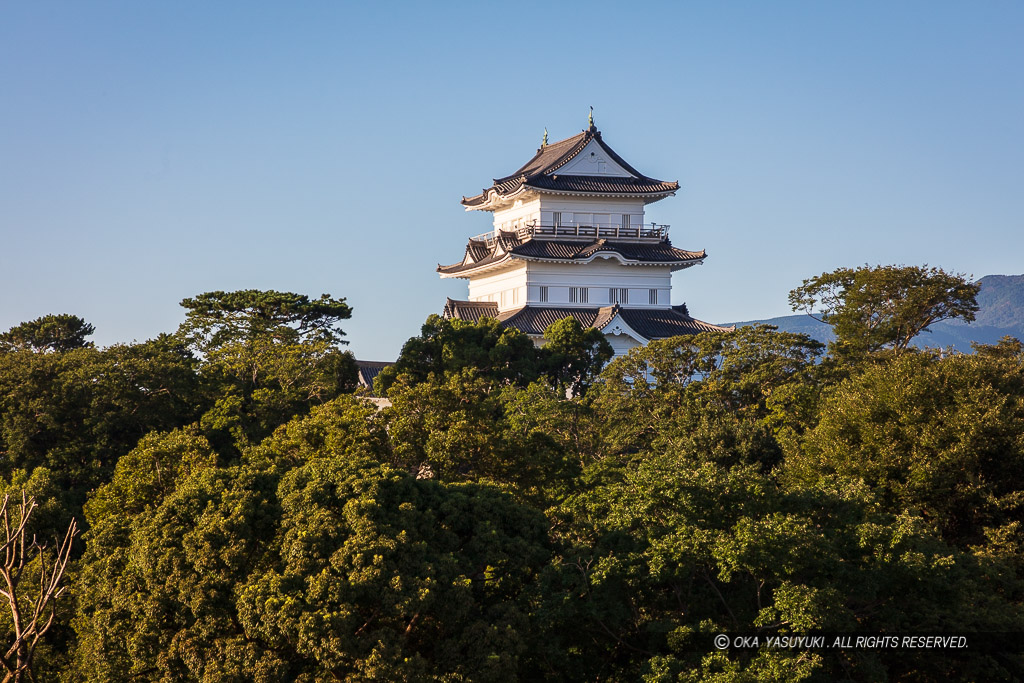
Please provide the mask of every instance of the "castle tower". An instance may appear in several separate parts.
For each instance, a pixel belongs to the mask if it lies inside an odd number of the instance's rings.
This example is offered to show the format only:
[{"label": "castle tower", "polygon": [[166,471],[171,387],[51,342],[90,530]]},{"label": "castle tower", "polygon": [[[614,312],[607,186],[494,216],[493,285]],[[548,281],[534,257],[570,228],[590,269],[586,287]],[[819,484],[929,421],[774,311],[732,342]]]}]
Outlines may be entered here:
[{"label": "castle tower", "polygon": [[461,262],[436,268],[442,278],[463,278],[469,280],[469,298],[465,301],[447,300],[444,317],[477,320],[484,316],[497,318],[503,325],[521,330],[541,344],[545,327],[567,315],[604,332],[618,355],[654,339],[714,330],[731,330],[691,318],[685,306],[671,306],[671,272],[702,264],[707,254],[675,248],[668,239],[668,226],[644,222],[644,206],[675,194],[679,183],[656,180],[638,172],[607,145],[592,121],[589,128],[570,138],[547,145],[547,138],[532,158],[515,173],[498,179],[480,194],[461,200],[467,211],[490,211],[493,215],[493,231],[470,238]]}]

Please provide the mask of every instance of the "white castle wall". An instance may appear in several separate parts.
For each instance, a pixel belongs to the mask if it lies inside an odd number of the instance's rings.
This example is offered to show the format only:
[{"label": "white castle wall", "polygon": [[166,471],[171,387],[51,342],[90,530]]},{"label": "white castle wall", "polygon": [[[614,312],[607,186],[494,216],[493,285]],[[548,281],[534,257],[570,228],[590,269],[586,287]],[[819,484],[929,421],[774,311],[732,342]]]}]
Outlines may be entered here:
[{"label": "white castle wall", "polygon": [[[500,311],[510,310],[526,304],[540,304],[583,307],[616,303],[610,299],[610,289],[627,289],[627,302],[618,301],[621,305],[636,308],[668,308],[671,304],[671,269],[666,266],[625,266],[614,258],[608,259],[598,258],[588,264],[563,264],[559,263],[519,262],[507,269],[474,277],[469,281],[469,301],[492,301],[498,304]],[[570,302],[570,288],[588,288],[587,302]],[[656,290],[657,304],[650,304],[650,292]],[[541,286],[547,287],[547,302],[541,299]]]},{"label": "white castle wall", "polygon": [[509,208],[495,211],[493,223],[495,230],[511,231],[533,223],[549,226],[554,224],[554,212],[561,213],[560,224],[564,226],[584,225],[619,226],[623,225],[623,215],[628,215],[629,226],[639,226],[644,222],[644,201],[638,200],[593,197],[587,198],[546,194],[516,200]]},{"label": "white castle wall", "polygon": [[519,262],[504,270],[473,277],[469,282],[469,301],[490,301],[498,303],[500,312],[520,307],[527,303],[527,262]]},{"label": "white castle wall", "polygon": [[611,345],[614,352],[614,357],[618,357],[626,354],[631,349],[642,345],[638,341],[625,334],[605,334],[605,338]]},{"label": "white castle wall", "polygon": [[515,200],[510,208],[494,212],[494,230],[512,231],[532,223],[541,223],[541,203],[539,198],[531,198]]},{"label": "white castle wall", "polygon": [[[609,288],[627,289],[629,302],[622,305],[639,308],[669,308],[671,295],[671,269],[666,266],[624,266],[614,257],[610,259],[598,258],[586,264],[531,263],[527,277],[528,303],[545,303],[540,301],[540,286],[548,287],[548,304],[565,306],[610,305]],[[571,304],[569,291],[570,287],[588,287],[588,300],[586,304]],[[651,305],[650,300],[650,289],[656,289],[658,303]]]}]

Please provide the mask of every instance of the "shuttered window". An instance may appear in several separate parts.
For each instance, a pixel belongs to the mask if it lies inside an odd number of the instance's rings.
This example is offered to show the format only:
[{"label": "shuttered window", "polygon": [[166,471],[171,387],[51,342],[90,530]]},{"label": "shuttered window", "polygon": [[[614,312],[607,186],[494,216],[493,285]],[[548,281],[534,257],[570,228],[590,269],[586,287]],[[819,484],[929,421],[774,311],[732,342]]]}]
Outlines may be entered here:
[{"label": "shuttered window", "polygon": [[588,289],[585,287],[570,287],[569,292],[570,303],[588,303]]},{"label": "shuttered window", "polygon": [[624,288],[609,288],[609,302],[614,304],[615,303],[623,304],[628,303],[628,289]]}]

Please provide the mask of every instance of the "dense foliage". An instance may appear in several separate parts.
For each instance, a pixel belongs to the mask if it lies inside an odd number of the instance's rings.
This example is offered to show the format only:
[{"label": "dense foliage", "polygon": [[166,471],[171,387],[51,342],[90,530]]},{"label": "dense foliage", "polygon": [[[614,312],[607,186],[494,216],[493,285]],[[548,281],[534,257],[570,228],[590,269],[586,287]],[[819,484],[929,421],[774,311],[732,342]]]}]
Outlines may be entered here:
[{"label": "dense foliage", "polygon": [[[33,524],[40,538],[52,538],[75,515],[86,529],[56,624],[36,656],[36,681],[666,681],[997,680],[1021,673],[1020,651],[714,649],[713,633],[1024,633],[1024,348],[1014,339],[966,355],[916,351],[901,344],[904,328],[943,313],[890,307],[894,320],[858,319],[841,290],[834,290],[847,344],[826,349],[809,338],[764,326],[657,341],[614,360],[602,336],[567,319],[549,328],[544,348],[488,318],[475,323],[431,317],[376,384],[391,405],[382,409],[354,392],[354,360],[339,348],[345,301],[275,292],[211,293],[184,301],[188,318],[178,333],[140,344],[101,348],[22,344],[0,350],[0,439],[5,491],[26,490],[42,502]],[[905,280],[882,268],[861,290],[894,297]],[[971,311],[971,293],[952,284],[961,311]]]},{"label": "dense foliage", "polygon": [[907,348],[915,337],[934,323],[954,319],[972,322],[978,309],[977,296],[981,285],[967,281],[962,275],[948,273],[939,268],[896,266],[863,267],[855,269],[843,268],[805,280],[802,285],[791,292],[789,299],[794,310],[801,310],[833,326],[837,350],[860,354],[890,347],[897,353]]}]

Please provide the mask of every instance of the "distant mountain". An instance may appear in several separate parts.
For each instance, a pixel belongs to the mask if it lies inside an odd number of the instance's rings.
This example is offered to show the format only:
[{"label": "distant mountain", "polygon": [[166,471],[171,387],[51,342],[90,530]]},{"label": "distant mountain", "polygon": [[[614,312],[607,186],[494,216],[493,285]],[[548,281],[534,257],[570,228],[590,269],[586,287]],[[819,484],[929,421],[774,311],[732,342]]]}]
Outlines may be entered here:
[{"label": "distant mountain", "polygon": [[[979,309],[974,322],[969,324],[958,321],[937,323],[914,340],[915,345],[922,347],[944,348],[953,347],[962,352],[971,352],[971,343],[995,344],[1004,336],[1008,335],[1024,340],[1024,275],[988,275],[979,280],[982,286],[978,296]],[[815,320],[806,315],[794,315],[768,319],[738,322],[733,324],[740,326],[764,323],[777,326],[781,331],[803,333],[824,343],[832,341],[835,337],[830,326]]]},{"label": "distant mountain", "polygon": [[[1019,328],[1024,326],[1024,275],[990,275],[979,279],[982,287],[977,298],[980,309],[972,326],[977,325],[1006,328]],[[964,326],[968,325],[959,321],[950,324]]]}]

